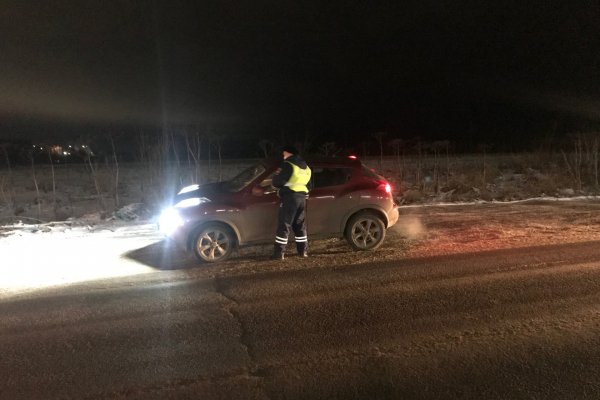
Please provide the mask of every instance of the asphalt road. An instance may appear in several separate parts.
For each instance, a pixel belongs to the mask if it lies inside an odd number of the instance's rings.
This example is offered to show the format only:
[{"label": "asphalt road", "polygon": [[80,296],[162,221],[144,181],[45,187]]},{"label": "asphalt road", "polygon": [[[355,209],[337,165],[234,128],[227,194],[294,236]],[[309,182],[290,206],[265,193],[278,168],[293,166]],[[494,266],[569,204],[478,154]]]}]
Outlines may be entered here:
[{"label": "asphalt road", "polygon": [[125,284],[107,284],[89,291],[63,290],[6,299],[0,303],[0,399],[106,398],[143,399],[187,398],[218,399],[330,399],[334,398],[403,399],[467,398],[471,399],[600,398],[600,241],[573,244],[545,246],[429,258],[395,260],[357,265],[310,268],[297,268],[294,259],[285,260],[287,267],[269,271]]}]

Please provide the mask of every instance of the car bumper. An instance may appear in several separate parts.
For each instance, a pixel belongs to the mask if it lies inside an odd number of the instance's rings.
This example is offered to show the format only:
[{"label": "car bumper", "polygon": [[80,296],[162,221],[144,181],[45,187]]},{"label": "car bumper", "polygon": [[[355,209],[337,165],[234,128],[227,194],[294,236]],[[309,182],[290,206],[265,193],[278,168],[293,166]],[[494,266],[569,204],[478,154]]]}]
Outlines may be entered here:
[{"label": "car bumper", "polygon": [[399,216],[399,210],[398,206],[394,206],[390,212],[388,214],[388,223],[387,227],[389,228],[396,224],[398,222]]},{"label": "car bumper", "polygon": [[180,227],[172,231],[167,233],[160,229],[160,227],[157,223],[157,230],[163,237],[166,241],[175,245],[183,250],[188,251],[188,235],[184,227]]}]

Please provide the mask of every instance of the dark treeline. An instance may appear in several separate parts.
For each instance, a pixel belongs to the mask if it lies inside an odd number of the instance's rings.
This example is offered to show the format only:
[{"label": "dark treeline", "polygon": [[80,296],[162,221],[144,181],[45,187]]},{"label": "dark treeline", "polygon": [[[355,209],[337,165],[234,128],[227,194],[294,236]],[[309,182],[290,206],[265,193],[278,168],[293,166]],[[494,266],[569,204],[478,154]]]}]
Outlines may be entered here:
[{"label": "dark treeline", "polygon": [[0,168],[21,165],[56,163],[85,163],[91,160],[98,162],[117,157],[121,162],[174,162],[182,164],[193,162],[230,159],[264,158],[276,155],[280,145],[293,143],[303,154],[311,156],[340,156],[351,154],[364,157],[454,154],[541,152],[569,152],[581,142],[596,143],[600,131],[578,132],[563,134],[551,132],[532,141],[525,136],[512,137],[499,135],[493,140],[477,141],[477,135],[466,132],[464,136],[470,140],[451,140],[410,137],[391,131],[378,131],[357,135],[338,135],[330,137],[308,133],[290,135],[283,131],[280,135],[241,134],[200,128],[193,126],[179,126],[166,129],[139,129],[134,132],[118,130],[114,132],[108,131],[39,140],[0,138]]}]

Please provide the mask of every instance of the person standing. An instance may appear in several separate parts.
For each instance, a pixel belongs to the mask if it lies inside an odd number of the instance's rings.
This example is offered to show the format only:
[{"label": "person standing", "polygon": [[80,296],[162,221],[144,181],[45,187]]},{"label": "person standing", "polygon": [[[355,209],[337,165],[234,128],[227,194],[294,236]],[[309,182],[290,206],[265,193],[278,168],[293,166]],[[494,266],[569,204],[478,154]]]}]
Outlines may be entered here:
[{"label": "person standing", "polygon": [[311,170],[303,159],[299,156],[298,151],[294,146],[286,145],[281,148],[283,159],[279,172],[274,175],[272,182],[273,186],[279,189],[280,204],[274,249],[272,259],[284,260],[290,230],[294,233],[298,255],[302,257],[308,257],[308,240],[306,224],[306,201],[309,191],[307,185],[311,177]]}]

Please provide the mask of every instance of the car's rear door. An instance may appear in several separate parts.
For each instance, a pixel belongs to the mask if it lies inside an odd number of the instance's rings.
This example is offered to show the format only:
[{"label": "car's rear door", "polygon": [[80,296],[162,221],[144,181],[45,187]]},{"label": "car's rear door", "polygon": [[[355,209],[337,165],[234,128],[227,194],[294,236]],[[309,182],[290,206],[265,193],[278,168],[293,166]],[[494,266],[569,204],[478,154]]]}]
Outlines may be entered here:
[{"label": "car's rear door", "polygon": [[357,196],[353,196],[352,185],[353,169],[346,166],[324,165],[316,164],[311,166],[312,173],[311,184],[311,189],[307,206],[307,225],[309,235],[336,234],[340,232],[342,220],[347,211],[353,208],[358,204],[359,200]]}]

